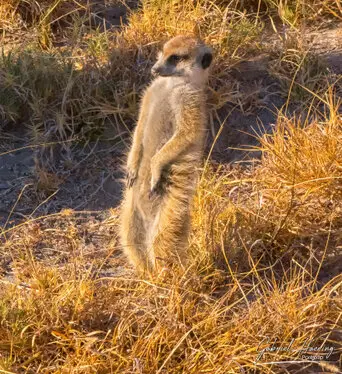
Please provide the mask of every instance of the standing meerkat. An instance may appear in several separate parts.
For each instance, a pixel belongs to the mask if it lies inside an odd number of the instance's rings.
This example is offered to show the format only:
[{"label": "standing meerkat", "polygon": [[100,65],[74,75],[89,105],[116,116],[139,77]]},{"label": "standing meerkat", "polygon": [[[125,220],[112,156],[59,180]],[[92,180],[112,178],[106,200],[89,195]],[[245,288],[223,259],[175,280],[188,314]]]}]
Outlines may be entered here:
[{"label": "standing meerkat", "polygon": [[177,36],[166,43],[155,64],[152,69],[152,74],[156,77],[145,91],[142,99],[138,122],[134,132],[132,144],[127,160],[127,182],[122,205],[120,235],[123,249],[128,258],[138,271],[154,271],[171,264],[184,264],[186,260],[186,250],[190,224],[190,207],[197,180],[196,171],[201,162],[206,134],[206,97],[205,90],[208,77],[208,69],[212,61],[212,50],[198,39],[187,36]]}]

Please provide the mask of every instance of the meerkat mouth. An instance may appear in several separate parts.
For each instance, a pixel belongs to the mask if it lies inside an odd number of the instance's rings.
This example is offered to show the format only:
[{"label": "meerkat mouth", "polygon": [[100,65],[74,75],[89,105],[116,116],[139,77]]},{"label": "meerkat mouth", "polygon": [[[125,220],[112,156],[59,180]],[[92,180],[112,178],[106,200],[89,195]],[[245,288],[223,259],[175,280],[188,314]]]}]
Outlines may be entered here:
[{"label": "meerkat mouth", "polygon": [[158,76],[161,77],[182,77],[184,76],[183,72],[165,73],[167,72],[162,73],[164,72],[152,72],[153,76],[158,77]]}]

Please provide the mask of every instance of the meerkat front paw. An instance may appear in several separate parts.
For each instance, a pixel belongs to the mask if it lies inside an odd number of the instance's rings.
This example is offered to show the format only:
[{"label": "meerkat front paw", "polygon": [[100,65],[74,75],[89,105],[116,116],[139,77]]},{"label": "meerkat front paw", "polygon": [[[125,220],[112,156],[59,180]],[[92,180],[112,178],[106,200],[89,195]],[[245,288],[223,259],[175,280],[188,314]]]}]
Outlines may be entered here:
[{"label": "meerkat front paw", "polygon": [[159,165],[154,158],[153,160],[152,158],[151,167],[151,185],[149,197],[151,198],[161,193],[161,187],[162,182],[161,178],[162,170]]},{"label": "meerkat front paw", "polygon": [[151,199],[157,196],[158,196],[162,195],[163,191],[163,188],[161,180],[159,180],[151,189],[149,194],[149,198]]},{"label": "meerkat front paw", "polygon": [[138,171],[136,170],[138,169],[128,168],[126,176],[126,184],[127,188],[131,188],[134,184],[137,178]]},{"label": "meerkat front paw", "polygon": [[156,175],[156,172],[154,175],[152,174],[151,182],[151,186],[149,196],[150,198],[154,197],[159,194],[161,193],[161,180],[160,175]]},{"label": "meerkat front paw", "polygon": [[149,196],[150,199],[157,196],[160,196],[167,192],[168,187],[171,185],[171,181],[170,177],[172,174],[171,165],[166,165],[162,167],[157,163],[156,159],[152,159],[151,166],[151,184]]}]

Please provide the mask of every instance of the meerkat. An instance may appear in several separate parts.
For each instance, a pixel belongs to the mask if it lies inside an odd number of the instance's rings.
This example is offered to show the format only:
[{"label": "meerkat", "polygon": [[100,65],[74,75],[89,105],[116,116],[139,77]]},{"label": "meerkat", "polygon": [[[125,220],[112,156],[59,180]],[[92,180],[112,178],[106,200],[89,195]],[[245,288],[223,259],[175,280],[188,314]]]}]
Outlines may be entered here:
[{"label": "meerkat", "polygon": [[207,117],[206,112],[206,85],[208,78],[208,69],[212,61],[212,50],[199,39],[187,36],[176,36],[164,45],[152,70],[152,74],[155,78],[143,94],[138,121],[133,136],[131,148],[128,154],[126,166],[126,187],[121,208],[120,236],[123,249],[129,260],[139,272],[152,272],[164,267],[175,264],[184,265],[187,259],[186,250],[190,225],[190,208],[197,181],[196,172],[201,161],[205,142]]}]

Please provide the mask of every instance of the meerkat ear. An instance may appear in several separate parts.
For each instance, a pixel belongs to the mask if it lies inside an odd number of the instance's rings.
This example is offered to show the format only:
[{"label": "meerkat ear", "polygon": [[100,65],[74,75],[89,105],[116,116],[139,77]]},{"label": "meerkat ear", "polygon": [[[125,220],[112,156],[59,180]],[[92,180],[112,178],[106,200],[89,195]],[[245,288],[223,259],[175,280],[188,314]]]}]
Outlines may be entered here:
[{"label": "meerkat ear", "polygon": [[209,67],[212,61],[213,57],[212,52],[209,50],[207,50],[203,55],[201,61],[202,68],[205,69]]}]

